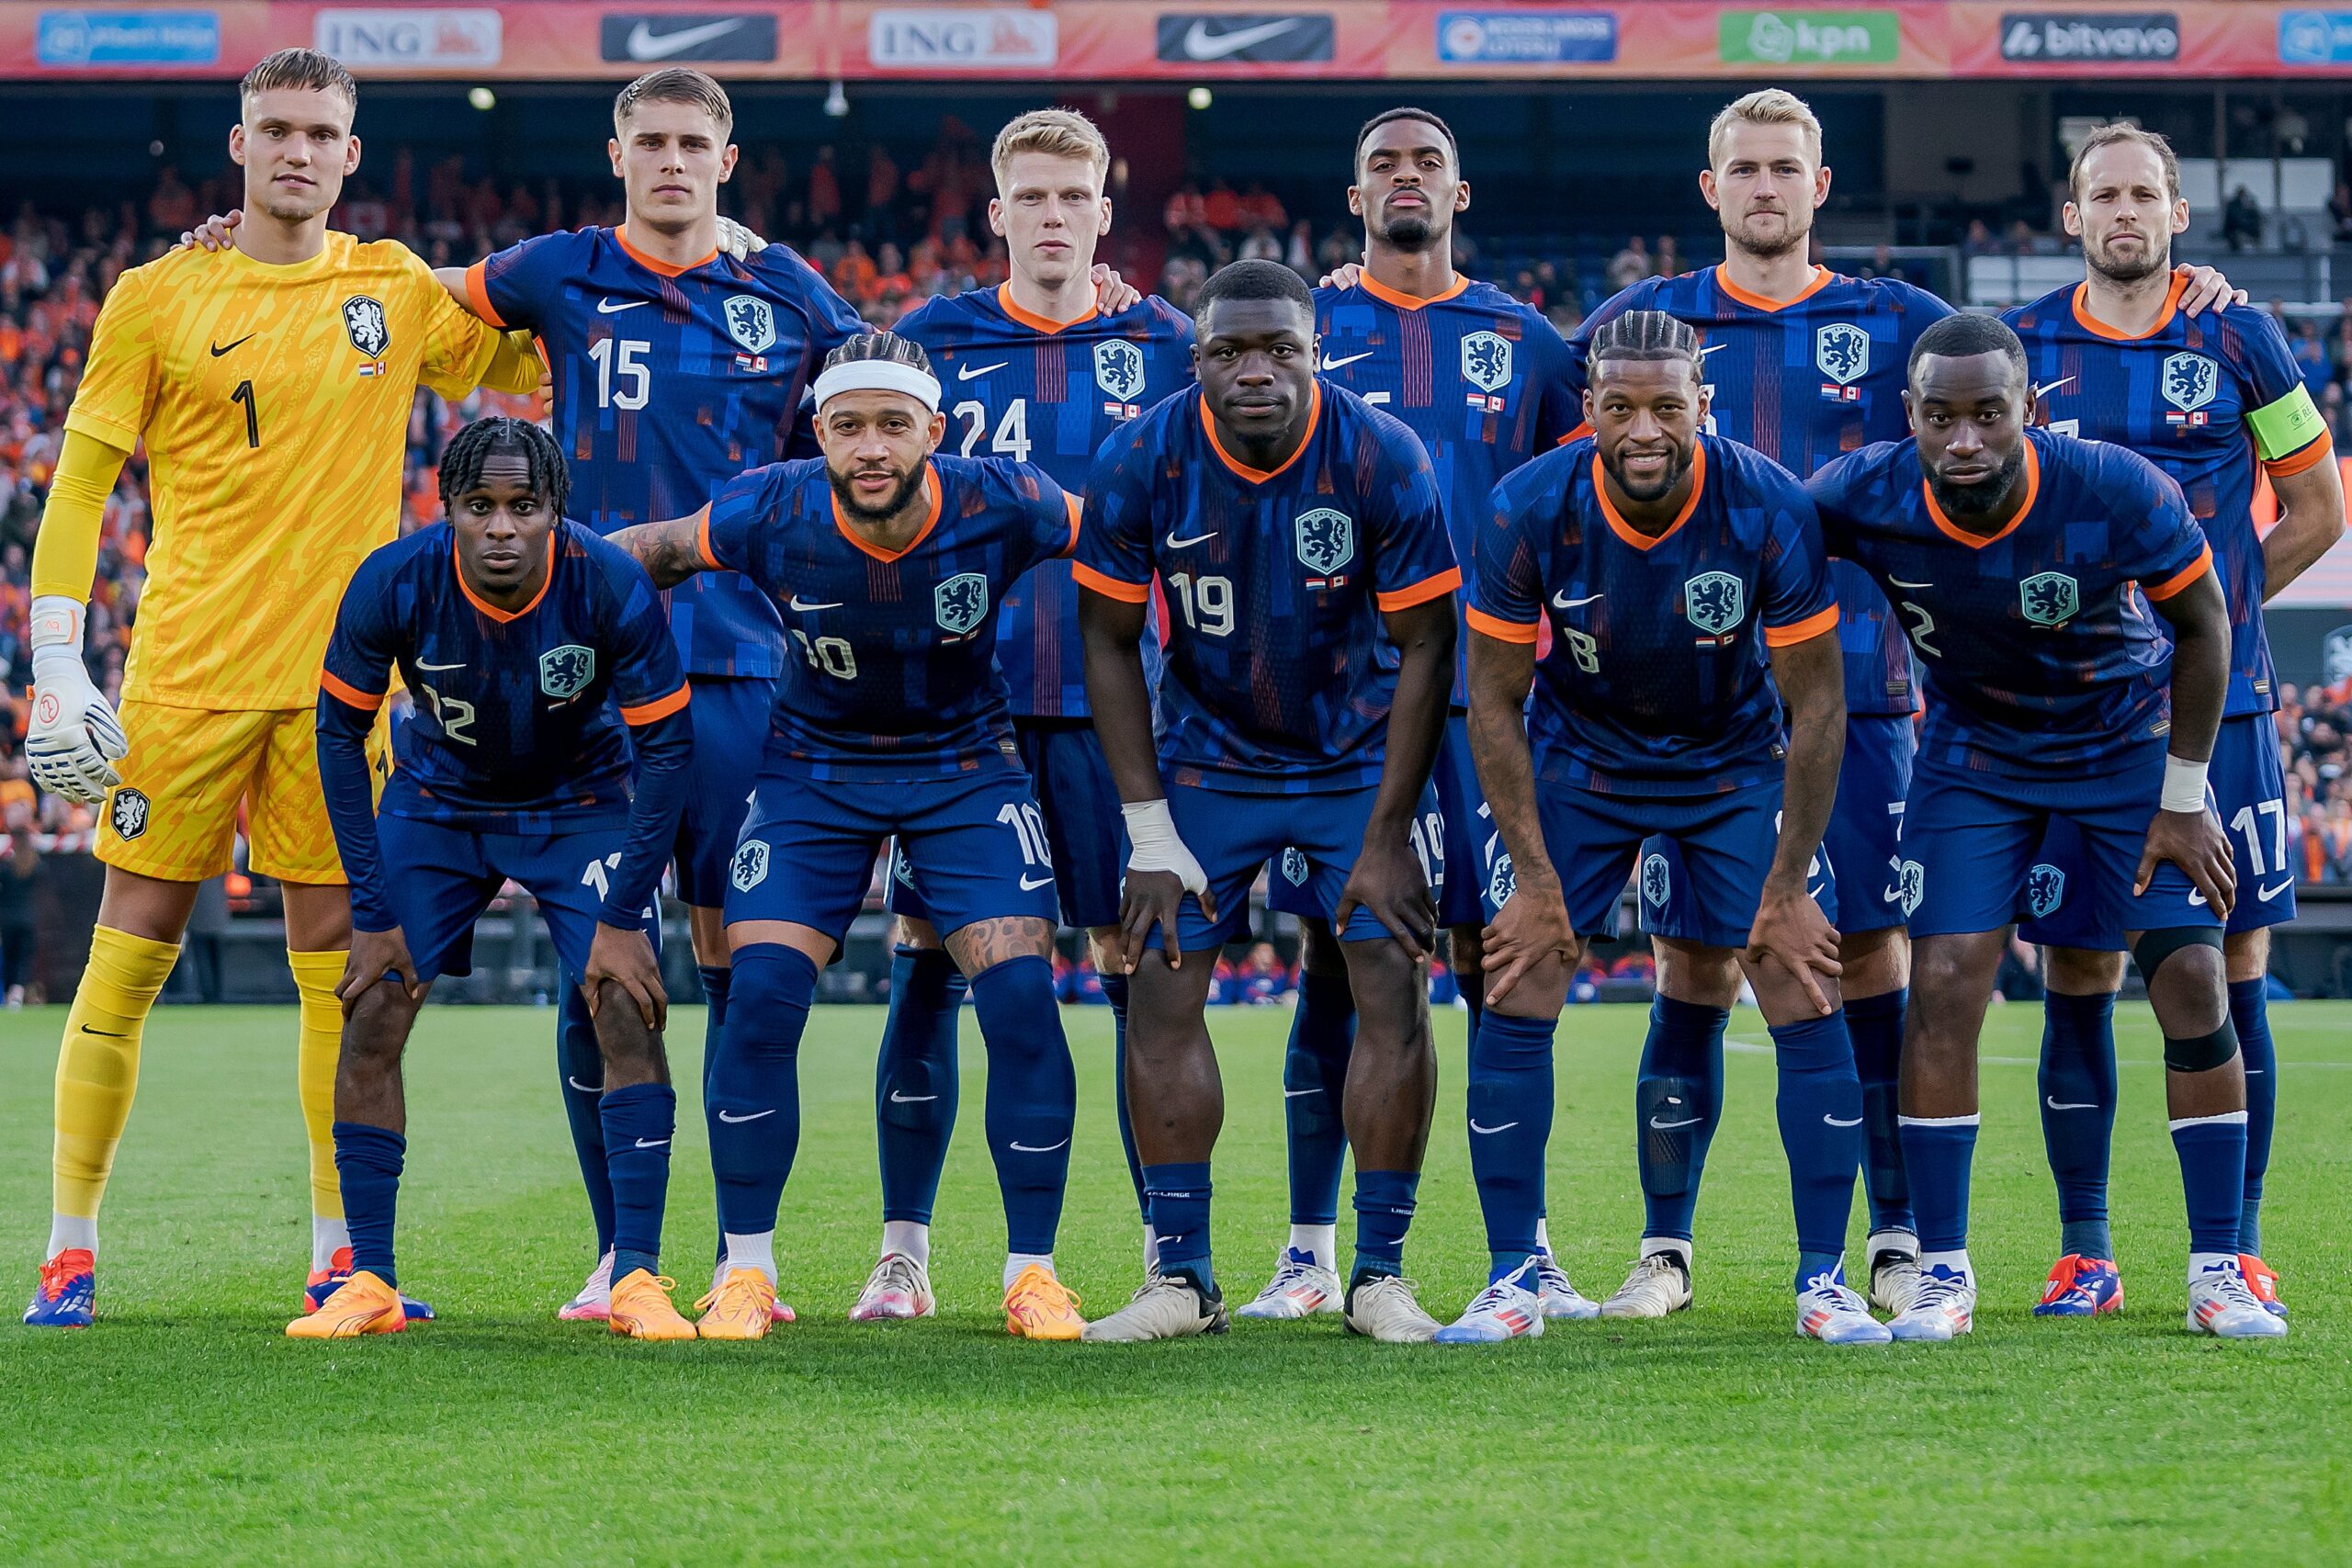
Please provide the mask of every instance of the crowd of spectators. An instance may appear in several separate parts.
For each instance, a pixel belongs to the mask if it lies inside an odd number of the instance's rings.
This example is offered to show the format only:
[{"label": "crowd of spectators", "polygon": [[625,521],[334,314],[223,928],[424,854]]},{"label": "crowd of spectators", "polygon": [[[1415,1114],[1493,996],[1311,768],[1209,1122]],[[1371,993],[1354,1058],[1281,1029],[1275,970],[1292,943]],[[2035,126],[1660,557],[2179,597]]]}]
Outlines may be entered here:
[{"label": "crowd of spectators", "polygon": [[[2352,673],[2328,686],[2282,684],[2277,720],[2286,782],[2284,862],[2267,868],[2272,874],[2286,869],[2304,883],[2335,886],[2352,885]],[[2277,848],[2276,837],[2264,850],[2267,856]]]}]

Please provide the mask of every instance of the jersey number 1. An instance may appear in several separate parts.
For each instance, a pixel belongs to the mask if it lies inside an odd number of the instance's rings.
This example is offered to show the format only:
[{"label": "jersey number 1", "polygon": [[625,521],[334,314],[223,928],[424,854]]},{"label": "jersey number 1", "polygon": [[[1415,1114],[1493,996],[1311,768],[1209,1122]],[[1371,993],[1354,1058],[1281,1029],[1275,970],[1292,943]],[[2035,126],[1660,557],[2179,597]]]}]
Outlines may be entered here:
[{"label": "jersey number 1", "polygon": [[253,382],[248,379],[239,382],[230,400],[243,406],[249,449],[258,449],[258,431],[257,406]]}]

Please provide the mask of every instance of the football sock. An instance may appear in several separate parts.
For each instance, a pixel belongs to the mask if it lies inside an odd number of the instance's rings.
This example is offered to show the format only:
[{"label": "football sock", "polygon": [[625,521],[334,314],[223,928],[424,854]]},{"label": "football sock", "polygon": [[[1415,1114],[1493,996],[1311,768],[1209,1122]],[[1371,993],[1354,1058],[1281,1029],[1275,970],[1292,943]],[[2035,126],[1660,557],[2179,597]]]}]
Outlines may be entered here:
[{"label": "football sock", "polygon": [[729,1272],[738,1269],[754,1269],[763,1274],[773,1286],[778,1279],[774,1249],[774,1233],[772,1229],[754,1233],[721,1233],[722,1256]]},{"label": "football sock", "polygon": [[926,1223],[886,1219],[883,1227],[881,1252],[886,1255],[894,1253],[909,1258],[920,1265],[928,1267],[930,1225]]},{"label": "football sock", "polygon": [[400,1134],[368,1124],[336,1121],[330,1125],[352,1239],[354,1269],[372,1272],[387,1283],[397,1285],[394,1238],[398,1190],[404,1162],[405,1138]]},{"label": "football sock", "polygon": [[2184,1182],[2191,1253],[2234,1255],[2238,1252],[2248,1116],[2245,1111],[2203,1117],[2174,1119],[2169,1124]]},{"label": "football sock", "polygon": [[1776,1116],[1789,1168],[1800,1258],[1795,1283],[1800,1291],[1813,1276],[1834,1269],[1843,1250],[1853,1200],[1853,1173],[1864,1156],[1863,1105],[1852,1047],[1842,1010],[1770,1028],[1777,1065]]},{"label": "football sock", "polygon": [[600,1109],[604,1079],[602,1054],[583,993],[575,976],[560,975],[561,995],[558,1035],[558,1062],[561,1098],[596,1232],[598,1257],[613,1249],[615,1199],[606,1160]]},{"label": "football sock", "polygon": [[1513,1258],[1513,1267],[1541,1247],[1536,1235],[1544,1198],[1544,1160],[1554,1116],[1554,1039],[1556,1019],[1496,1013],[1487,1016],[1474,1039],[1469,1058],[1466,1092],[1471,1163],[1493,1260]]},{"label": "football sock", "polygon": [[2275,1123],[2277,1098],[2277,1060],[2267,1012],[2267,979],[2259,978],[2228,984],[2229,1007],[2243,1056],[2247,1106],[2247,1141],[2238,1252],[2256,1256],[2260,1254],[2259,1212]]},{"label": "football sock", "polygon": [[1205,1292],[1215,1292],[1216,1287],[1211,1268],[1209,1227],[1212,1189],[1208,1161],[1146,1166],[1143,1171],[1153,1229],[1159,1239],[1160,1269],[1165,1274],[1190,1274]]},{"label": "football sock", "polygon": [[1347,1143],[1343,1117],[1344,1089],[1356,1022],[1352,994],[1346,974],[1322,975],[1307,970],[1301,976],[1283,1074],[1292,1224],[1335,1224]]},{"label": "football sock", "polygon": [[1861,1092],[1864,1142],[1862,1167],[1871,1232],[1910,1231],[1915,1228],[1897,1124],[1897,1082],[1908,994],[1905,987],[1871,997],[1844,998],[1844,1011]]},{"label": "football sock", "polygon": [[1648,1032],[1637,1074],[1636,1097],[1638,1161],[1645,1211],[1645,1237],[1690,1240],[1705,1156],[1720,1118],[1724,1076],[1722,1043],[1730,1010],[1682,1001],[1661,994],[1654,999]]},{"label": "football sock", "polygon": [[958,1100],[957,1027],[967,982],[944,950],[899,947],[892,958],[888,1010],[876,1063],[876,1104],[884,1219],[930,1223],[954,1126]]},{"label": "football sock", "polygon": [[656,1276],[676,1117],[676,1094],[669,1084],[647,1083],[609,1090],[602,1096],[601,1118],[616,1218],[612,1245],[615,1258],[612,1278],[616,1281],[639,1267]]},{"label": "football sock", "polygon": [[[61,1223],[52,1232],[51,1253],[60,1250],[59,1232],[66,1234],[64,1245],[95,1247],[95,1222],[136,1088],[144,1022],[180,952],[177,944],[153,942],[100,925],[93,930],[89,957],[65,1021],[54,1085],[53,1209]],[[80,1226],[63,1224],[68,1220],[87,1222],[86,1239]]]},{"label": "football sock", "polygon": [[1357,1238],[1351,1279],[1377,1276],[1401,1273],[1404,1241],[1415,1211],[1419,1171],[1368,1170],[1358,1169],[1353,1204],[1357,1218]]},{"label": "football sock", "polygon": [[1123,1149],[1145,1228],[1145,1255],[1148,1269],[1156,1259],[1156,1247],[1149,1222],[1150,1208],[1141,1163],[1135,1140],[1126,1075],[1126,1012],[1127,981],[1125,976],[1102,976],[1102,983],[1106,996],[1112,998],[1114,1024],[1114,1112]]},{"label": "football sock", "polygon": [[[727,1018],[733,970],[731,953],[728,964],[696,964],[697,975],[704,991],[706,1006],[706,1032],[702,1067],[704,1100],[707,1105],[712,1073],[717,1063]],[[723,1268],[728,1258],[723,1236],[718,1247],[717,1262]],[[714,1166],[714,1184],[716,1188],[716,1169]]]},{"label": "football sock", "polygon": [[313,1272],[333,1269],[335,1253],[352,1245],[347,1221],[344,1218],[331,1218],[314,1215],[312,1221],[311,1269]]},{"label": "football sock", "polygon": [[995,964],[973,978],[970,991],[989,1060],[984,1121],[1006,1213],[1008,1247],[1013,1253],[1050,1255],[1064,1202],[1076,1106],[1075,1073],[1059,1014],[1049,961],[1028,954]]},{"label": "football sock", "polygon": [[1971,1169],[1980,1121],[1978,1113],[1947,1118],[1900,1118],[1905,1162],[1911,1183],[1923,1269],[1931,1263],[1931,1255],[1965,1252]]},{"label": "football sock", "polygon": [[[733,1237],[772,1234],[782,1190],[789,1175],[801,1131],[797,1059],[819,973],[809,956],[781,943],[754,943],[735,951],[729,1018],[707,1087],[707,1114],[721,1231]],[[741,1266],[730,1240],[727,1250],[729,1265]]]},{"label": "football sock", "polygon": [[1051,1253],[1024,1253],[1016,1251],[1009,1253],[1003,1268],[1001,1289],[1009,1290],[1014,1280],[1030,1267],[1041,1267],[1050,1275],[1056,1271]]},{"label": "football sock", "polygon": [[1289,1250],[1306,1255],[1320,1267],[1336,1270],[1336,1223],[1329,1224],[1291,1224],[1287,1245]]},{"label": "football sock", "polygon": [[341,1001],[335,993],[349,958],[345,951],[298,952],[288,948],[287,955],[299,997],[298,1096],[308,1138],[312,1215],[336,1219],[344,1216],[334,1138],[334,1090],[344,1020]]},{"label": "football sock", "polygon": [[2111,1136],[2119,1100],[2118,1075],[2112,1021],[2115,993],[2073,994],[2052,992],[2045,996],[2044,1024],[2038,1085],[2041,1098],[2040,1111],[2048,1161],[2057,1187],[2062,1253],[2109,1261],[2115,1256],[2109,1225],[2108,1190]]}]

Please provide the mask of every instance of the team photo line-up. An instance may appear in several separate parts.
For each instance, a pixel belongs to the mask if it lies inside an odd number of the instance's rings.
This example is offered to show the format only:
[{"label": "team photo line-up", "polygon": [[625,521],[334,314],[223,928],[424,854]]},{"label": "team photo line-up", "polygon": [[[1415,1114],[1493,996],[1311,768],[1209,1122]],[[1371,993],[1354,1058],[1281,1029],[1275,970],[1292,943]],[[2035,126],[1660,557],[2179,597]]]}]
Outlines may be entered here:
[{"label": "team photo line-up", "polygon": [[[569,976],[555,1042],[599,1260],[560,1314],[641,1338],[760,1338],[794,1314],[778,1297],[776,1230],[801,1127],[796,1058],[814,996],[886,852],[898,942],[876,1081],[882,1243],[853,1321],[930,1316],[930,1218],[957,1107],[956,1019],[968,998],[988,1053],[983,1126],[1005,1211],[1004,1315],[1013,1337],[1125,1343],[1328,1314],[1383,1342],[1496,1343],[1568,1319],[1664,1317],[1693,1303],[1695,1203],[1724,1095],[1724,1030],[1745,983],[1770,1029],[1795,1226],[1794,1327],[1829,1345],[1966,1335],[1979,1288],[1967,1247],[1979,1032],[2012,923],[2052,952],[2041,1100],[2063,1240],[2036,1314],[2095,1315],[2122,1304],[2106,1209],[2117,995],[2131,954],[2160,1029],[2188,1225],[2186,1325],[2230,1339],[2288,1332],[2257,1224],[2277,1081],[2263,997],[2269,927],[2292,918],[2293,889],[2242,875],[2228,824],[2282,809],[2262,604],[2331,547],[2345,514],[2329,435],[2277,325],[2170,249],[2190,220],[2168,144],[2126,123],[2093,130],[2075,157],[2063,219],[2086,260],[2082,281],[1996,319],[1808,259],[1831,179],[1815,115],[1786,91],[1753,91],[1690,133],[1725,261],[1625,288],[1566,341],[1534,309],[1453,271],[1453,231],[1472,193],[1446,124],[1403,107],[1363,127],[1347,187],[1363,256],[1316,288],[1272,261],[1225,267],[1185,315],[1096,264],[1111,154],[1084,116],[1046,108],[1007,124],[991,153],[1009,282],[927,302],[876,333],[798,256],[718,216],[737,152],[725,90],[695,70],[658,70],[619,93],[607,152],[627,222],[533,237],[461,269],[327,227],[360,153],[354,79],[332,58],[287,49],[248,74],[229,142],[245,199],[106,296],[34,557],[32,773],[99,811],[105,896],[57,1065],[52,1224],[27,1323],[84,1327],[96,1317],[97,1212],[133,1098],[143,1031],[203,880],[227,869],[242,802],[254,870],[283,882],[314,1220],[297,1338],[400,1332],[433,1310],[402,1292],[393,1238],[406,1141],[401,1054],[434,979],[469,972],[473,923],[510,878],[534,896]],[[1555,1030],[1587,942],[1612,937],[1629,878],[1659,976],[1633,1096],[1645,1222],[1630,1276],[1600,1301],[1572,1285],[1546,1231]],[[1272,905],[1303,922],[1304,977],[1283,1072],[1291,1222],[1263,1290],[1230,1310],[1208,1247],[1222,1089],[1203,1004],[1269,863]],[[1091,942],[1115,1020],[1119,1122],[1144,1232],[1141,1289],[1091,1323],[1054,1266],[1077,1099],[1049,963],[1059,926]],[[1442,931],[1468,1010],[1467,1144],[1492,1262],[1487,1286],[1442,1323],[1401,1269],[1436,1099],[1426,965]],[[673,863],[708,1005],[702,1088],[721,1234],[709,1291],[688,1318],[659,1261],[674,1122],[655,895]],[[158,527],[118,713],[92,683],[82,639],[105,496],[143,442]],[[457,434],[438,468],[445,521],[397,538],[402,443],[414,390],[533,392],[546,381],[550,426],[486,417]],[[1858,1175],[1869,1236],[1851,1285],[1844,1257]],[[1351,1151],[1355,1246],[1342,1272],[1338,1203]],[[414,704],[390,753],[395,680]]]}]

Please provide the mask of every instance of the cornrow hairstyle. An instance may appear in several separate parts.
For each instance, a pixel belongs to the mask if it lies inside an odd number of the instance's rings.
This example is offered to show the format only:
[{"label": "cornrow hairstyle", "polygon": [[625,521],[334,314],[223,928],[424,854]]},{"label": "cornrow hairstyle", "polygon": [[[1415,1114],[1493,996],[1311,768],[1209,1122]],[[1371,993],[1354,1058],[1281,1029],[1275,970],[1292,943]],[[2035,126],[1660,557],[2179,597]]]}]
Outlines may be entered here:
[{"label": "cornrow hairstyle", "polygon": [[1356,163],[1361,166],[1364,144],[1379,127],[1400,120],[1413,120],[1428,123],[1440,133],[1454,164],[1458,167],[1460,160],[1457,141],[1454,134],[1445,121],[1433,112],[1416,107],[1401,106],[1382,112],[1371,118],[1360,129],[1356,142]]},{"label": "cornrow hairstyle", "polygon": [[1588,380],[1598,381],[1601,366],[1606,360],[1687,361],[1694,376],[1698,376],[1701,346],[1697,333],[1688,322],[1658,310],[1629,310],[1609,320],[1594,330],[1589,344],[1587,361]]},{"label": "cornrow hairstyle", "polygon": [[476,421],[459,431],[444,452],[438,477],[439,492],[446,514],[454,516],[456,501],[479,486],[485,459],[494,452],[520,452],[526,459],[532,491],[544,499],[559,519],[566,513],[570,485],[568,466],[559,444],[545,429],[534,423],[507,416],[490,416]]},{"label": "cornrow hairstyle", "polygon": [[1234,262],[1211,276],[1197,292],[1193,308],[1196,321],[1206,322],[1212,305],[1220,300],[1291,300],[1313,314],[1314,302],[1307,286],[1297,273],[1283,264],[1263,258]]},{"label": "cornrow hairstyle", "polygon": [[1926,356],[1965,357],[1997,352],[2008,360],[2016,376],[2022,380],[2028,376],[2028,361],[2021,342],[2014,331],[1994,315],[1964,312],[1940,319],[1924,331],[1915,342],[1906,365],[1906,382],[1916,386],[1917,365]]},{"label": "cornrow hairstyle", "polygon": [[926,374],[936,375],[927,354],[920,344],[889,331],[862,333],[845,340],[827,355],[822,368],[827,369],[848,364],[876,361],[907,365]]}]

